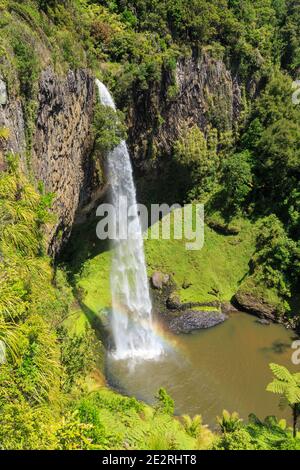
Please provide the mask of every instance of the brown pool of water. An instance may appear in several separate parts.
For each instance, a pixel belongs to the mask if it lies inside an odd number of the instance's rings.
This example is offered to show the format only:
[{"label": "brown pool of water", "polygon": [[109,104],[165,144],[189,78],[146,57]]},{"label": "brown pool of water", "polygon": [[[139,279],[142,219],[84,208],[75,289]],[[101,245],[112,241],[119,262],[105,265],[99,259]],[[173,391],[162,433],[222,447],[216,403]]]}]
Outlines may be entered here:
[{"label": "brown pool of water", "polygon": [[238,411],[241,417],[246,419],[250,413],[255,413],[261,420],[270,415],[275,415],[280,418],[290,418],[289,410],[281,411],[278,406],[278,397],[265,391],[267,385],[272,379],[269,363],[274,362],[286,366],[293,372],[300,371],[300,366],[293,366],[291,357],[294,352],[290,345],[296,338],[294,333],[279,325],[264,326],[258,323],[256,318],[242,313],[235,313],[226,322],[212,329],[200,331],[194,334],[169,337],[166,343],[167,352],[160,360],[141,362],[130,367],[128,362],[112,360],[111,356],[107,358],[107,372],[109,383],[123,392],[151,404],[155,401],[154,397],[160,387],[165,387],[175,401],[177,414],[202,415],[204,422],[212,426],[216,426],[216,416],[221,414],[223,409]]}]

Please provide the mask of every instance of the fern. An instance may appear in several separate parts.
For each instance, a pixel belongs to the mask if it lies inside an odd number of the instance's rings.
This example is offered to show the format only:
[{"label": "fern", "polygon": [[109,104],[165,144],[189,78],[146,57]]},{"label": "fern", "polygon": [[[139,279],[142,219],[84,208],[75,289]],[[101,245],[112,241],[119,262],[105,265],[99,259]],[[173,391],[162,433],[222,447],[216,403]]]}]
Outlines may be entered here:
[{"label": "fern", "polygon": [[280,395],[280,406],[288,405],[291,407],[293,415],[293,437],[296,437],[297,431],[296,427],[297,425],[297,420],[300,415],[300,373],[291,374],[285,367],[271,363],[270,367],[275,377],[271,383],[267,386],[266,390],[276,394]]},{"label": "fern", "polygon": [[292,380],[292,374],[290,373],[286,367],[273,363],[271,363],[270,366],[271,371],[272,371],[276,378],[280,380],[281,381],[283,381],[290,382],[288,381]]},{"label": "fern", "polygon": [[222,416],[221,417],[217,417],[217,421],[223,433],[229,433],[234,432],[239,429],[241,428],[242,422],[237,412],[230,413],[226,410],[223,410]]},{"label": "fern", "polygon": [[201,415],[197,415],[192,418],[188,415],[184,415],[182,416],[184,428],[188,435],[189,435],[194,438],[196,438],[200,436],[202,429],[202,417]]}]

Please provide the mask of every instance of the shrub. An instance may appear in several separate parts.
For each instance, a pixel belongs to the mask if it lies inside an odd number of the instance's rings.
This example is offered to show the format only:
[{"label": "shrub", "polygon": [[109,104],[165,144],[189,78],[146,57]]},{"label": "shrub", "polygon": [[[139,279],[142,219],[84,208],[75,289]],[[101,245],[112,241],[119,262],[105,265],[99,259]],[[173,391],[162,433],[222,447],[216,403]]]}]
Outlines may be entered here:
[{"label": "shrub", "polygon": [[198,126],[195,125],[190,128],[186,126],[182,129],[181,135],[174,147],[174,155],[175,161],[182,170],[180,173],[189,200],[197,199],[201,198],[204,194],[212,191],[216,182],[216,173],[218,168],[219,162],[217,154],[217,147],[218,141],[216,129],[207,129],[207,138]]},{"label": "shrub", "polygon": [[95,337],[90,327],[86,327],[84,334],[77,334],[70,336],[66,328],[61,325],[57,330],[57,334],[61,349],[61,356],[60,360],[61,364],[64,369],[64,374],[62,380],[62,387],[65,392],[70,392],[75,384],[77,383],[80,378],[84,378],[92,369],[94,365],[94,355],[93,344],[95,340]]},{"label": "shrub", "polygon": [[256,252],[252,260],[254,270],[256,269],[260,280],[268,287],[277,289],[279,293],[282,297],[289,297],[293,288],[297,282],[298,277],[300,273],[300,267],[299,258],[300,260],[299,248],[296,242],[288,238],[283,225],[276,216],[273,214],[262,219],[258,226],[256,244]]},{"label": "shrub", "polygon": [[236,212],[242,208],[252,189],[253,185],[253,178],[251,162],[251,154],[247,151],[238,154],[234,154],[225,161],[223,167],[223,178],[226,198],[229,208],[232,208],[233,212]]},{"label": "shrub", "polygon": [[243,429],[238,429],[232,432],[223,434],[222,438],[217,439],[213,445],[213,449],[216,450],[255,450],[255,446],[253,443],[249,434],[246,430],[242,428]]},{"label": "shrub", "polygon": [[234,411],[231,415],[227,410],[223,410],[222,416],[221,417],[217,417],[217,421],[219,425],[222,432],[223,433],[231,433],[236,431],[240,429],[242,425],[242,421],[239,417],[238,413]]},{"label": "shrub", "polygon": [[102,154],[106,154],[120,144],[121,140],[126,139],[126,128],[124,124],[124,115],[120,112],[115,112],[114,109],[104,106],[98,103],[95,108],[94,117],[94,121],[93,126],[97,150],[99,150]]},{"label": "shrub", "polygon": [[62,420],[55,434],[57,441],[57,448],[60,450],[87,450],[91,449],[92,440],[89,436],[92,426],[91,424],[82,423],[78,415],[78,411],[67,414]]},{"label": "shrub", "polygon": [[169,415],[173,415],[174,413],[175,404],[174,401],[167,392],[164,388],[160,388],[156,397],[156,398],[158,402],[156,409],[160,412],[165,413]]}]

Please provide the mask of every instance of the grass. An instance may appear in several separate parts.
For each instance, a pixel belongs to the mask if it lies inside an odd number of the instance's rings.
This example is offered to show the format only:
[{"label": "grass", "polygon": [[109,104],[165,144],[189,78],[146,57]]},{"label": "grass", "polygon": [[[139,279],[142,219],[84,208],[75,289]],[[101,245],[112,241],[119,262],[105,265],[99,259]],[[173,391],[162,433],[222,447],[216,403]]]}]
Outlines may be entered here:
[{"label": "grass", "polygon": [[[250,222],[243,221],[238,235],[225,236],[217,233],[205,225],[205,236],[204,247],[198,251],[186,251],[186,240],[145,240],[145,253],[149,277],[156,270],[171,274],[178,287],[178,293],[183,302],[196,301],[204,302],[219,299],[229,301],[236,292],[249,271],[248,263],[254,250],[254,239],[253,228]],[[107,251],[97,252],[94,246],[101,243],[95,240],[94,234],[86,235],[88,227],[84,226],[76,234],[76,248],[73,249],[75,266],[81,264],[76,262],[76,257],[83,259],[80,249],[84,251],[84,256],[89,259],[83,262],[81,269],[77,268],[75,276],[76,285],[80,292],[82,303],[88,314],[92,316],[97,316],[111,307],[110,283],[109,278],[111,252]],[[95,224],[90,224],[89,231],[95,230]],[[89,250],[89,243],[93,245],[94,250]],[[187,288],[181,287],[185,284],[192,284]],[[84,239],[84,246],[80,247],[83,239]]]},{"label": "grass", "polygon": [[[145,245],[146,256],[149,274],[156,270],[172,274],[178,288],[178,292],[182,301],[198,301],[202,302],[216,300],[216,296],[221,300],[230,300],[249,271],[249,260],[254,250],[254,240],[252,228],[250,222],[244,221],[238,236],[225,236],[217,233],[205,224],[205,238],[202,250],[196,251],[186,251],[185,240],[148,240]],[[187,289],[183,288],[184,284],[192,284]]]},{"label": "grass", "polygon": [[85,305],[93,314],[97,315],[107,308],[111,307],[110,283],[109,279],[110,267],[110,252],[104,252],[94,258],[89,260],[85,263],[82,271],[78,279],[78,287],[83,290],[84,297],[82,298]]}]

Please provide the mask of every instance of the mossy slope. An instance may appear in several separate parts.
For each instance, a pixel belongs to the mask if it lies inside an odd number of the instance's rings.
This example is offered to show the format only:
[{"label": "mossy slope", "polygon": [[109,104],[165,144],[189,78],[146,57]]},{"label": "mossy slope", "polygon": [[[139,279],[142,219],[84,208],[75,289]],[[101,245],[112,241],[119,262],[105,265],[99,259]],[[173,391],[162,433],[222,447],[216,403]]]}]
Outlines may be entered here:
[{"label": "mossy slope", "polygon": [[[171,274],[178,288],[178,292],[182,301],[209,301],[218,299],[228,301],[232,298],[249,272],[249,261],[255,249],[254,244],[254,229],[250,222],[242,221],[239,235],[230,235],[226,236],[218,233],[205,225],[205,237],[203,249],[196,251],[187,251],[186,246],[186,240],[174,240],[173,236],[170,240],[145,240],[145,253],[149,277],[156,270]],[[105,309],[111,307],[110,284],[109,277],[111,252],[107,251],[98,254],[92,251],[88,260],[84,262],[79,274],[76,274],[76,285],[81,293],[82,301],[90,313],[96,315]],[[77,245],[77,255],[80,248],[78,240]],[[93,239],[93,245],[97,244],[97,240]],[[186,289],[182,286],[192,284]],[[77,241],[81,235],[77,234]],[[91,230],[95,228],[92,224]],[[85,246],[85,251],[89,249]]]}]

